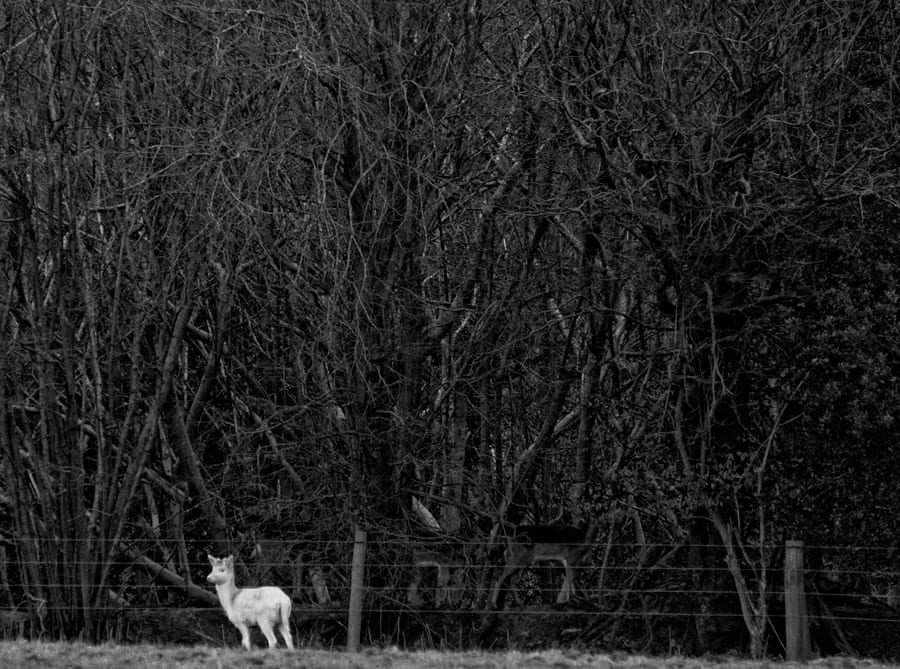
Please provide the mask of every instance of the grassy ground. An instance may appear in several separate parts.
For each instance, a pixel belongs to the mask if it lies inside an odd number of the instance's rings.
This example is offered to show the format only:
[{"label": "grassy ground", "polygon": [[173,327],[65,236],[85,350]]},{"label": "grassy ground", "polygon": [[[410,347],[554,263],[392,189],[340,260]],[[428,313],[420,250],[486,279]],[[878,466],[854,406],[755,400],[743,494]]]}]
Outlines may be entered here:
[{"label": "grassy ground", "polygon": [[289,668],[354,669],[448,669],[452,668],[479,669],[707,669],[726,667],[733,669],[787,669],[791,667],[812,666],[827,669],[876,669],[890,666],[869,661],[832,658],[817,660],[807,665],[778,662],[754,662],[737,659],[645,658],[614,655],[592,655],[569,651],[548,651],[537,653],[498,653],[476,652],[454,653],[368,650],[355,654],[338,651],[308,650],[255,650],[248,652],[238,648],[217,648],[205,646],[100,645],[30,642],[0,642],[0,667],[55,669],[92,669],[100,667],[126,667],[130,669],[166,669],[173,667],[196,669],[213,667],[220,669],[251,667],[262,669]]}]

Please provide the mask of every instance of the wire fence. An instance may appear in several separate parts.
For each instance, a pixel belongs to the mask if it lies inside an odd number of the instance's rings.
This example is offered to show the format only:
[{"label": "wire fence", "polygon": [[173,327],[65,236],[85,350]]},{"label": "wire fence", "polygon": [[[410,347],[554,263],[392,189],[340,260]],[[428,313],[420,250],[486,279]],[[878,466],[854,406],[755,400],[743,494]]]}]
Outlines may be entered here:
[{"label": "wire fence", "polygon": [[[402,537],[371,539],[366,567],[367,585],[363,613],[394,614],[460,614],[490,610],[500,615],[665,619],[699,615],[738,622],[743,617],[737,597],[736,579],[741,579],[752,597],[769,599],[772,615],[780,615],[783,569],[782,544],[748,546],[738,574],[725,565],[720,544],[598,542],[590,545],[570,541],[553,551],[543,547],[538,557],[527,554],[521,564],[510,563],[505,545],[483,541],[431,542]],[[339,615],[347,611],[353,539],[305,540],[299,538],[269,540],[235,545],[238,563],[238,586],[277,585],[290,594],[295,616]],[[900,570],[896,569],[897,546],[812,545],[804,547],[816,564],[805,569],[808,597],[825,605],[811,606],[810,619],[824,617],[844,623],[866,622],[900,624]],[[42,615],[69,609],[83,598],[83,586],[72,575],[97,573],[104,564],[96,560],[71,560],[60,555],[53,564],[18,561],[9,549],[0,588],[7,610],[30,610],[40,605]],[[93,608],[97,614],[115,614],[123,611],[204,610],[181,588],[165,581],[154,569],[120,557],[111,568],[107,595]],[[148,554],[157,565],[182,577],[186,585],[215,592],[205,579],[210,567],[203,553],[179,564],[175,551],[161,551],[158,543],[131,547]],[[555,603],[566,575],[561,560],[585,552],[575,571],[574,593],[567,603]],[[498,587],[497,580],[506,567],[519,569]],[[491,607],[490,597],[496,587],[501,607]],[[315,593],[314,574],[328,594]],[[15,543],[47,540],[39,537],[19,537]],[[441,583],[440,569],[448,570]],[[64,545],[77,549],[74,541]]]}]

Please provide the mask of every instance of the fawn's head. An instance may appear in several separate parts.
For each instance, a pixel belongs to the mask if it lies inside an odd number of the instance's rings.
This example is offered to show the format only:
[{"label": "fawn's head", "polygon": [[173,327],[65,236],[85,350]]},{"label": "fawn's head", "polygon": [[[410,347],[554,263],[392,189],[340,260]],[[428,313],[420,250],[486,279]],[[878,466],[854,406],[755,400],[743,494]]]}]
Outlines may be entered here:
[{"label": "fawn's head", "polygon": [[208,554],[208,559],[212,568],[212,570],[207,577],[207,581],[214,584],[222,584],[233,578],[234,570],[234,559],[233,555],[225,558],[217,558]]}]

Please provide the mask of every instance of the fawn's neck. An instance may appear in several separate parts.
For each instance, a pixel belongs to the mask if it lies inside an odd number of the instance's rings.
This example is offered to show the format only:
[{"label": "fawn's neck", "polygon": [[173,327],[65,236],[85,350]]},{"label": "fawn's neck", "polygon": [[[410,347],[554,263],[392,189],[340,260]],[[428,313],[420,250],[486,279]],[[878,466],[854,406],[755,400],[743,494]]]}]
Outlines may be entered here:
[{"label": "fawn's neck", "polygon": [[228,611],[232,610],[234,600],[240,589],[236,587],[234,577],[232,574],[231,578],[220,584],[216,584],[216,589],[219,600],[225,610]]}]

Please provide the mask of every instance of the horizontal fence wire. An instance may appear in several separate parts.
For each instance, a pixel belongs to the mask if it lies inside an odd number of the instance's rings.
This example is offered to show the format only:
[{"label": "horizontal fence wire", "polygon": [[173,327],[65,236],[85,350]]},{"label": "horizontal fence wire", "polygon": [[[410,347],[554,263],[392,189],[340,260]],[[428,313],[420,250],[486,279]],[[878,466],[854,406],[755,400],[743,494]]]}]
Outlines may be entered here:
[{"label": "horizontal fence wire", "polygon": [[[483,544],[488,543],[485,535],[467,538],[455,535],[432,534],[425,536],[415,533],[374,529],[366,532],[369,537],[377,536],[381,539],[397,544],[411,544],[416,545],[445,542]],[[297,545],[330,545],[355,542],[353,531],[345,535],[335,535],[331,538],[309,537],[303,534],[292,534],[288,536],[269,537],[247,534],[246,536],[239,534],[232,538],[233,545],[255,543]],[[58,543],[112,543],[113,540],[100,537],[54,537],[49,535],[13,534],[0,534],[0,541],[14,542],[37,541],[50,541]],[[853,550],[900,551],[900,543],[879,544],[840,544],[807,542],[801,541],[804,548]],[[642,543],[631,541],[612,541],[609,545],[621,547],[668,547],[685,546],[685,542],[676,540],[662,541],[648,540]],[[746,547],[773,549],[783,549],[786,542],[776,541],[766,541],[761,544],[754,540],[744,540]],[[722,543],[714,541],[707,542],[690,542],[691,547],[722,548]],[[539,529],[576,529],[572,527],[560,525],[534,525],[527,527]],[[515,535],[519,526],[510,526],[501,530],[499,536]],[[606,545],[607,541],[598,539],[591,543],[595,545]],[[154,541],[155,538],[147,538],[133,541]]]},{"label": "horizontal fence wire", "polygon": [[[698,614],[684,600],[737,598],[733,572],[726,566],[685,564],[685,560],[638,564],[650,552],[701,549],[725,554],[720,544],[595,542],[591,545],[565,542],[565,550],[593,552],[577,570],[575,593],[568,604],[551,604],[562,585],[563,568],[555,561],[506,563],[503,556],[504,540],[492,544],[481,540],[430,540],[372,532],[366,568],[368,585],[363,610],[367,614],[470,614],[490,610],[499,615],[575,616],[587,619],[620,618],[668,619]],[[328,540],[297,538],[234,541],[238,586],[277,585],[293,596],[293,615],[339,617],[347,614],[353,536]],[[811,544],[804,549],[819,556],[824,565],[805,569],[809,596],[832,602],[839,598],[847,612],[831,605],[828,616],[813,605],[808,615],[811,621],[826,617],[837,621],[900,624],[900,572],[895,566],[896,547]],[[80,547],[77,540],[18,537],[7,541],[4,589],[11,593],[27,592],[11,610],[31,610],[38,606],[35,590],[54,593],[40,604],[40,615],[73,610],[81,595],[81,585],[61,577],[71,572],[91,573],[105,565],[99,560],[66,560],[59,554],[54,562],[21,560],[15,547],[30,542]],[[95,614],[148,613],[173,610],[189,612],[209,611],[213,607],[192,605],[190,594],[177,596],[183,605],[161,600],[167,591],[182,591],[183,587],[165,582],[155,570],[117,553],[108,585],[110,602],[91,607]],[[177,557],[178,551],[159,539],[126,544],[131,555],[141,554],[185,580],[189,587],[201,588],[214,596],[214,588],[204,580],[210,566],[204,553],[184,564]],[[758,596],[760,575],[764,557],[768,597],[777,602],[782,593],[775,573],[783,571],[783,562],[769,560],[784,550],[783,544],[746,545],[741,574],[753,598]],[[432,559],[443,551],[449,553],[443,563],[454,573],[447,587],[456,599],[453,605],[437,602],[441,596]],[[501,570],[506,566],[521,568],[500,590],[507,595],[505,607],[493,610],[486,604]],[[310,573],[315,571],[330,593],[331,603],[315,604]],[[740,607],[735,604],[731,610],[705,610],[707,618],[741,619]],[[417,563],[413,557],[418,550],[429,554],[431,562]],[[417,602],[409,601],[408,590],[416,578]],[[864,616],[852,607],[871,607]],[[512,594],[530,602],[509,601]],[[658,606],[667,597],[672,607]],[[834,585],[834,592],[816,588]]]}]

